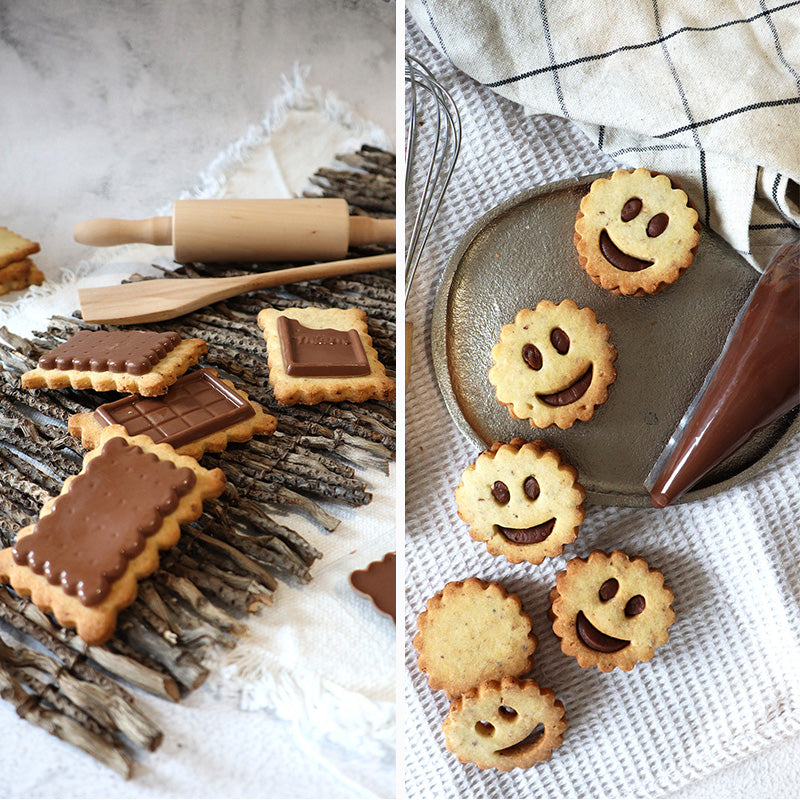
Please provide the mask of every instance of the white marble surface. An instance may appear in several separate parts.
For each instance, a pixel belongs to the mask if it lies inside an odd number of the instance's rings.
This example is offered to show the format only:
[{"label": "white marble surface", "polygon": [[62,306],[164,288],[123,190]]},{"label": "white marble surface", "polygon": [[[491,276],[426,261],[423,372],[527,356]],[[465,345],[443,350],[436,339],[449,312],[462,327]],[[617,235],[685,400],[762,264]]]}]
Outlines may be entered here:
[{"label": "white marble surface", "polygon": [[249,125],[259,121],[295,64],[309,65],[308,82],[333,91],[363,116],[395,132],[395,5],[377,0],[159,0],[155,2],[84,0],[56,3],[41,0],[7,0],[0,4],[0,80],[3,91],[0,158],[3,191],[0,200],[0,223],[42,243],[35,261],[49,278],[91,252],[71,240],[72,224],[91,216],[140,217],[170,204],[228,143],[239,138]]},{"label": "white marble surface", "polygon": [[[147,217],[168,206],[182,190],[188,189],[217,154],[261,119],[296,63],[310,67],[306,81],[332,91],[361,115],[395,132],[395,5],[377,0],[159,0],[155,2],[82,0],[59,2],[9,0],[0,4],[0,80],[4,99],[0,125],[1,224],[42,243],[35,260],[50,281],[93,252],[72,242],[72,225],[92,216]],[[141,754],[133,780],[126,783],[82,754],[17,718],[10,706],[0,702],[0,724],[16,746],[0,748],[0,797],[324,797],[391,796],[395,790],[391,772],[328,746],[310,753],[289,723],[260,712],[240,712],[231,699],[216,695],[206,686],[176,706],[146,696],[139,701],[166,731],[165,742],[156,754]]]}]

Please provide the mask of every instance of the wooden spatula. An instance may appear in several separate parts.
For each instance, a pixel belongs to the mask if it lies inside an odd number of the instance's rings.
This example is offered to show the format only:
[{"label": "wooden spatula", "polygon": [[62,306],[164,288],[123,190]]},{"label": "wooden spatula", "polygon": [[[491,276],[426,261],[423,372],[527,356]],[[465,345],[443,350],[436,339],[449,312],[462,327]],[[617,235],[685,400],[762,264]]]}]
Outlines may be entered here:
[{"label": "wooden spatula", "polygon": [[192,279],[161,279],[104,287],[78,289],[78,295],[83,319],[88,322],[124,325],[168,320],[215,302],[252,291],[299,281],[391,268],[397,263],[395,253],[341,260],[236,277]]}]

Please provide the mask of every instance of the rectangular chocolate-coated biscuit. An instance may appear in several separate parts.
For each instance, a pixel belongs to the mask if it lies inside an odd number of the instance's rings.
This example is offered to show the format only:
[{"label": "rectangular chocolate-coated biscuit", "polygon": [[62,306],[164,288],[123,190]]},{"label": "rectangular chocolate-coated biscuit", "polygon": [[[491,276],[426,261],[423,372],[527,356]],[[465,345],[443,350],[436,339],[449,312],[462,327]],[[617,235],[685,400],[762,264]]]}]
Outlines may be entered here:
[{"label": "rectangular chocolate-coated biscuit", "polygon": [[156,443],[165,442],[176,448],[255,415],[252,405],[209,372],[201,369],[183,376],[170,389],[166,394],[158,398],[144,398],[134,395],[100,406],[94,413],[96,419],[103,425],[122,424],[130,435],[146,434]]},{"label": "rectangular chocolate-coated biscuit", "polygon": [[178,379],[163,396],[154,398],[135,395],[102,405],[94,412],[73,414],[68,421],[68,431],[90,450],[96,447],[102,434],[111,424],[122,425],[129,436],[145,435],[152,440],[173,445],[178,453],[200,459],[205,452],[219,452],[226,449],[230,442],[247,442],[256,434],[269,435],[277,428],[277,420],[230,382],[218,377],[214,369],[199,369]]},{"label": "rectangular chocolate-coated biscuit", "polygon": [[[275,400],[282,405],[306,404],[311,405],[322,402],[363,402],[367,400],[388,400],[394,397],[395,385],[381,363],[368,331],[366,314],[362,309],[348,308],[289,307],[280,309],[266,308],[259,311],[257,323],[264,333],[269,363],[269,381],[273,388]],[[285,336],[281,336],[281,329],[287,331],[293,329],[300,332],[299,340],[294,342],[305,352],[300,353],[299,366],[302,373],[305,367],[313,370],[314,374],[299,374],[295,371],[298,366],[297,347],[289,347],[289,352],[284,353]],[[357,349],[345,342],[352,342],[352,333],[357,336],[366,361],[367,369],[359,356],[354,357],[351,351]]]},{"label": "rectangular chocolate-coated biscuit", "polygon": [[48,388],[53,389],[66,388],[135,393],[147,397],[160,396],[207,352],[207,344],[201,339],[182,339],[174,332],[82,330],[53,350],[41,356],[36,368],[25,372],[21,378],[22,387],[28,389]]},{"label": "rectangular chocolate-coated biscuit", "polygon": [[141,375],[146,373],[181,342],[180,335],[173,331],[163,332],[120,330],[116,331],[94,330],[82,330],[38,359],[38,368],[45,370],[63,370],[127,372],[133,375]]},{"label": "rectangular chocolate-coated biscuit", "polygon": [[147,437],[128,437],[122,426],[110,426],[102,430],[95,450],[85,455],[81,473],[66,479],[58,498],[52,498],[43,505],[38,522],[19,530],[14,546],[0,550],[0,581],[10,584],[20,596],[29,598],[42,612],[51,613],[62,626],[74,628],[87,645],[101,645],[113,635],[118,613],[136,600],[139,581],[159,569],[159,551],[174,547],[180,538],[180,525],[197,519],[202,512],[202,501],[218,497],[227,485],[221,469],[203,469],[194,458],[179,455],[168,444],[155,444]]}]

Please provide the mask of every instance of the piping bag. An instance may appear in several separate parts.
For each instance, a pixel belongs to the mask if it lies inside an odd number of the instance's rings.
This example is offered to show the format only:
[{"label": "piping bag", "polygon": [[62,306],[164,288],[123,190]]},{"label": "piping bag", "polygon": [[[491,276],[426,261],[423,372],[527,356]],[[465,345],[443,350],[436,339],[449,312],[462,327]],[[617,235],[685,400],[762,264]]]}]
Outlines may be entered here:
[{"label": "piping bag", "polygon": [[759,430],[782,416],[800,403],[800,240],[780,247],[739,313],[722,351],[703,384],[645,481],[653,507],[662,508],[677,499],[696,484],[711,470],[745,443]]},{"label": "piping bag", "polygon": [[101,218],[82,221],[74,226],[73,235],[77,242],[94,246],[109,246],[137,242],[174,246],[174,260],[180,263],[197,262],[225,262],[330,261],[344,259],[349,248],[372,243],[395,243],[395,220],[350,215],[347,201],[341,198],[299,198],[295,199],[187,199],[174,202],[172,215],[139,220]]}]

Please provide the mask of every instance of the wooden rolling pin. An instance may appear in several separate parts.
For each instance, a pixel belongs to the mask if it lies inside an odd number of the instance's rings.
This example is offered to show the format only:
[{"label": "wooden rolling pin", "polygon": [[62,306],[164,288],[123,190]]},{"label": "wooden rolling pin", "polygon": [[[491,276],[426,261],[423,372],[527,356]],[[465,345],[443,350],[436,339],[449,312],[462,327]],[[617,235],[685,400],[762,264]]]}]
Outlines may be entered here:
[{"label": "wooden rolling pin", "polygon": [[74,225],[73,234],[76,242],[94,246],[108,246],[137,242],[174,246],[174,258],[178,263],[197,262],[326,261],[344,259],[349,247],[375,243],[395,243],[395,220],[350,216],[347,201],[339,198],[299,199],[188,199],[175,202],[172,217],[155,217],[143,220],[91,219]]}]

